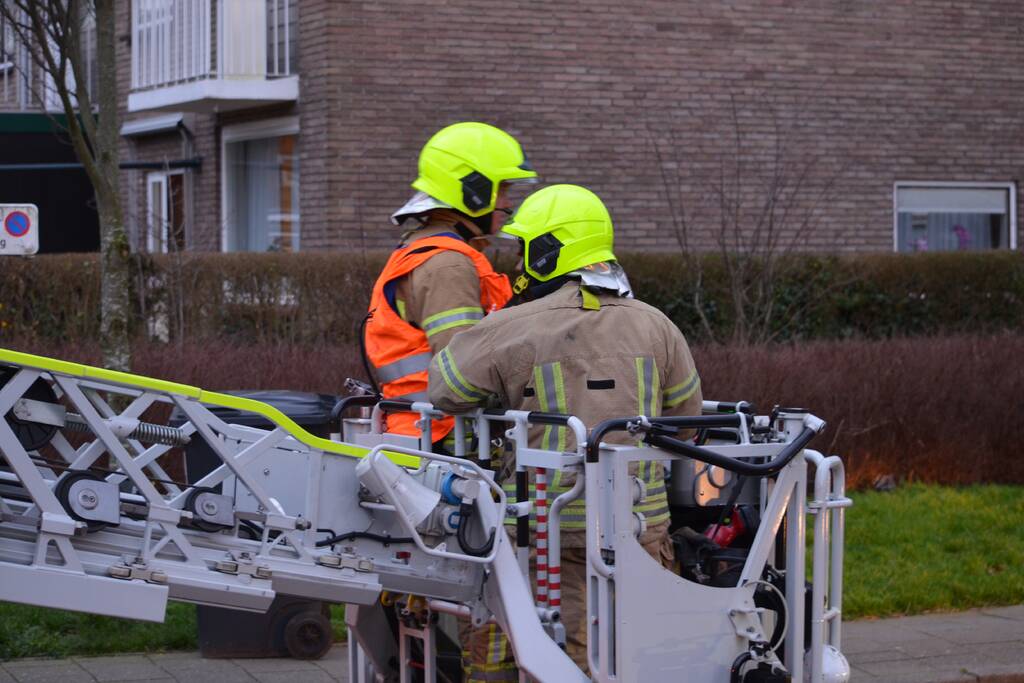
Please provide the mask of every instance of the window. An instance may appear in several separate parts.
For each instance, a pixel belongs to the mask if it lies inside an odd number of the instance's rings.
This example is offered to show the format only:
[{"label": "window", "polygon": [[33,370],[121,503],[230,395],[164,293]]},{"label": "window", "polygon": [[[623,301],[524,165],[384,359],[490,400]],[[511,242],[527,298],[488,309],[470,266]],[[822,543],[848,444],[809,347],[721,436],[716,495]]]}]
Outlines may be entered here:
[{"label": "window", "polygon": [[13,70],[16,42],[16,34],[13,26],[9,24],[3,16],[0,16],[0,72],[5,72],[9,70]]},{"label": "window", "polygon": [[225,128],[223,134],[223,250],[228,251],[299,251],[300,244],[299,177],[297,145],[298,119],[290,117]]},{"label": "window", "polygon": [[951,183],[899,182],[895,184],[894,199],[895,208],[894,223],[895,250],[899,252],[938,251],[976,251],[1016,248],[1016,194],[1014,183]]},{"label": "window", "polygon": [[182,171],[148,173],[146,177],[147,225],[146,248],[151,253],[161,253],[182,251],[186,248],[185,229],[185,218],[184,175]]}]

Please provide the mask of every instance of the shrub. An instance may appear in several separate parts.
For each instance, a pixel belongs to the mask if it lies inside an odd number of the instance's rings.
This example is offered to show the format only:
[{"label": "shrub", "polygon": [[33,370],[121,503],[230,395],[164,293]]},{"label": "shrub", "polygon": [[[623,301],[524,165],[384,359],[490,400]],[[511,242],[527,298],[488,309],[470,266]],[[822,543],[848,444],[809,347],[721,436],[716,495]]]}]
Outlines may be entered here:
[{"label": "shrub", "polygon": [[[1007,359],[1024,355],[1024,334],[911,339],[826,341],[756,347],[697,345],[693,349],[707,399],[752,401],[765,413],[775,404],[806,406],[829,423],[826,431],[810,446],[827,454],[838,453],[845,459],[850,486],[869,487],[881,474],[904,480],[951,484],[994,482],[1024,484],[1024,466],[1016,439],[1017,404],[1024,391],[1024,373],[1007,370]],[[135,372],[212,389],[289,389],[340,394],[345,377],[363,377],[358,349],[352,344],[299,345],[238,343],[224,340],[181,344],[138,343],[134,350]],[[101,357],[96,343],[56,343],[23,339],[8,345],[19,350],[93,364]]]},{"label": "shrub", "polygon": [[[298,254],[225,254],[193,253],[137,258],[136,304],[141,334],[176,340],[216,338],[270,344],[330,344],[354,339],[367,307],[370,290],[386,255],[382,253],[310,252]],[[775,341],[993,332],[1020,328],[1024,320],[1024,255],[1008,253],[824,256],[802,255],[785,260],[777,274],[769,328]],[[0,345],[6,338],[32,336],[62,342],[97,338],[99,323],[99,276],[96,255],[70,254],[0,261],[0,287],[4,293],[0,314]],[[706,255],[698,307],[695,284],[679,254],[623,254],[622,259],[638,297],[663,310],[693,341],[728,340],[733,322],[732,303],[719,255]],[[498,266],[510,271],[515,261],[505,252],[498,260]]]}]

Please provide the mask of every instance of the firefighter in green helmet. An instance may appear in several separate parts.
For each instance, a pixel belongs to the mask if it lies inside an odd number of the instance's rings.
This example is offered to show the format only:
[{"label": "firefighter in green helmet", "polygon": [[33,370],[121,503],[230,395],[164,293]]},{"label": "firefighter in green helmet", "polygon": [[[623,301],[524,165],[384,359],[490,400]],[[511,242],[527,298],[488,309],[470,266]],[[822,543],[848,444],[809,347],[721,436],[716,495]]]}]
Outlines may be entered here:
[{"label": "firefighter in green helmet", "polygon": [[[633,298],[628,280],[613,252],[613,226],[606,207],[594,193],[576,185],[554,185],[529,196],[501,232],[521,242],[524,269],[514,287],[528,302],[496,312],[457,337],[432,360],[428,392],[436,408],[459,413],[492,401],[508,409],[573,414],[590,427],[606,419],[640,414],[648,416],[700,414],[702,399],[699,377],[684,335],[663,313]],[[561,519],[561,597],[560,606],[570,656],[587,671],[585,508],[581,499],[563,509]],[[647,525],[638,540],[649,554],[668,568],[674,555],[669,537],[669,512],[663,468],[659,462],[634,463],[634,474],[646,482],[646,497],[637,506]],[[573,449],[571,432],[563,427],[550,425],[533,428],[530,446],[553,450]],[[551,499],[572,487],[573,474],[562,473],[549,487]]]},{"label": "firefighter in green helmet", "polygon": [[[392,254],[373,287],[365,332],[365,349],[384,398],[427,401],[427,370],[431,357],[459,333],[479,322],[485,315],[504,306],[512,296],[507,276],[495,272],[482,251],[511,210],[506,188],[510,183],[535,181],[537,175],[528,162],[517,139],[497,128],[477,121],[449,125],[431,137],[420,152],[418,176],[411,186],[417,191],[391,218],[393,224],[407,228],[398,247]],[[474,629],[466,621],[459,625],[466,681],[518,681],[515,668],[493,644],[501,639],[495,626]],[[418,413],[389,413],[386,426],[389,433],[419,437]],[[450,418],[431,421],[431,440],[442,450],[455,422]]]},{"label": "firefighter in green helmet", "polygon": [[[482,251],[511,208],[506,185],[537,178],[517,141],[504,131],[484,123],[467,122],[450,125],[432,136],[420,152],[418,176],[411,186],[418,192],[391,217],[394,224],[408,227],[398,248],[393,252],[373,288],[365,333],[366,352],[385,398],[426,401],[427,369],[431,356],[446,345],[454,335],[478,322],[486,313],[504,306],[512,295],[506,275],[495,273]],[[420,437],[416,413],[389,414],[386,426],[391,433]],[[451,419],[433,421],[431,435],[433,442],[441,441],[453,427]]]}]

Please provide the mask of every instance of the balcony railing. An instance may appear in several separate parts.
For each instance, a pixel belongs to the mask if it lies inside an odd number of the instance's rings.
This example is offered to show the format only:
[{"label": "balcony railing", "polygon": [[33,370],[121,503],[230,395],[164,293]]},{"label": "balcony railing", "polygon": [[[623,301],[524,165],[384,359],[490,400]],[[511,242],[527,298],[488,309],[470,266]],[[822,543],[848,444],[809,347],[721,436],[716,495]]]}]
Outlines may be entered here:
[{"label": "balcony railing", "polygon": [[[292,76],[296,45],[293,34],[297,0],[132,0],[132,75],[129,108],[133,110],[173,107],[201,109],[205,106],[230,107],[283,99],[294,99],[297,95],[297,83],[290,88],[246,87],[243,82],[255,85]],[[147,91],[164,90],[199,82],[225,83],[225,87],[178,88],[177,92],[145,97]]]}]

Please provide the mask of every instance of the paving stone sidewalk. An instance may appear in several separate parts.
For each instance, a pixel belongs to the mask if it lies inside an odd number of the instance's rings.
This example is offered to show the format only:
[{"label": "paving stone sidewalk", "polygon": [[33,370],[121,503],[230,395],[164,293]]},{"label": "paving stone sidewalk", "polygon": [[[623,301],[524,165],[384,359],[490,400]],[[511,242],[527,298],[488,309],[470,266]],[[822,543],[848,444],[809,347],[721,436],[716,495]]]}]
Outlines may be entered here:
[{"label": "paving stone sidewalk", "polygon": [[1024,683],[1024,605],[1011,607],[980,609],[959,613],[858,621],[843,625],[842,648],[853,668],[853,681],[859,683],[956,683],[982,681],[989,683]]},{"label": "paving stone sidewalk", "polygon": [[[853,668],[853,683],[1024,683],[1024,605],[1012,607],[975,610],[961,613],[860,621],[844,624],[843,649]],[[315,662],[287,659],[204,659],[194,652],[141,655],[14,660],[0,664],[0,683],[98,683],[135,681],[197,683],[283,683],[287,682],[316,683],[347,682],[347,645],[339,644],[324,658]]]}]

